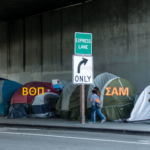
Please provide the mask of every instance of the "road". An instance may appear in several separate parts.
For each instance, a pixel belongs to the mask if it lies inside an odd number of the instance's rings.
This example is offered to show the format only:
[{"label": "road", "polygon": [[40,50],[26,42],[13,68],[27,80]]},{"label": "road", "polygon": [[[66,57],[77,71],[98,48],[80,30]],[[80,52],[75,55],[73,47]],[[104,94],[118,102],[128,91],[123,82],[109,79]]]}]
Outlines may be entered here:
[{"label": "road", "polygon": [[119,149],[124,150],[149,150],[150,148],[150,136],[129,135],[121,134],[100,133],[94,132],[69,131],[59,130],[51,130],[37,129],[15,128],[9,128],[1,127],[0,130],[0,150],[101,150],[99,149],[106,150],[115,150]]}]

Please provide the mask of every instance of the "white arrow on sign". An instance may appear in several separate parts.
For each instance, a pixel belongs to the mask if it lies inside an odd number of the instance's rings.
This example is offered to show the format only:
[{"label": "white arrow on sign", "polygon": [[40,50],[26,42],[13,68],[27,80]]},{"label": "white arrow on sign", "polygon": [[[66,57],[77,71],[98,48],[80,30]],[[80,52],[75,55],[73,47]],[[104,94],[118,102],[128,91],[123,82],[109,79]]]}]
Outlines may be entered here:
[{"label": "white arrow on sign", "polygon": [[93,57],[91,56],[85,56],[73,55],[73,83],[76,84],[93,84]]}]

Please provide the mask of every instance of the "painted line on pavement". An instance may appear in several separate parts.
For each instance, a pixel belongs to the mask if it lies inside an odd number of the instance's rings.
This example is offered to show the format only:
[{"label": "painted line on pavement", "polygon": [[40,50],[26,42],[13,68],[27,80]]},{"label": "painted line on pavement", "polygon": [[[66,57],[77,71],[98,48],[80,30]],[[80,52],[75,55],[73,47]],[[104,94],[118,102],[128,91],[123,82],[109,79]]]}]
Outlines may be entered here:
[{"label": "painted line on pavement", "polygon": [[34,136],[49,137],[59,138],[72,139],[81,140],[96,141],[107,142],[120,143],[133,144],[146,145],[150,145],[150,143],[141,142],[137,142],[123,141],[113,140],[99,139],[86,138],[74,137],[63,136],[51,135],[39,134],[25,133],[21,133],[7,132],[0,132],[0,134],[4,134],[19,135]]}]

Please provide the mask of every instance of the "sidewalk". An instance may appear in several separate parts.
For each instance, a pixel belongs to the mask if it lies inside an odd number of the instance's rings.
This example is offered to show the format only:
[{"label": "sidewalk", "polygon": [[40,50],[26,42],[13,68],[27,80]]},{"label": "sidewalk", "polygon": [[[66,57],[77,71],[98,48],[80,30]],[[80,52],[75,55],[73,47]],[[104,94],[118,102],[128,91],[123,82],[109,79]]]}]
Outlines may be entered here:
[{"label": "sidewalk", "polygon": [[69,121],[65,119],[56,118],[40,119],[36,118],[18,119],[6,119],[2,117],[0,117],[0,126],[9,126],[30,127],[48,128],[62,129],[76,130],[83,131],[105,132],[118,133],[137,134],[144,134],[150,135],[150,123],[130,123],[112,122],[106,122],[102,124],[98,121],[94,124],[88,124],[88,122],[87,122],[84,124],[80,124],[80,122],[78,121]]}]

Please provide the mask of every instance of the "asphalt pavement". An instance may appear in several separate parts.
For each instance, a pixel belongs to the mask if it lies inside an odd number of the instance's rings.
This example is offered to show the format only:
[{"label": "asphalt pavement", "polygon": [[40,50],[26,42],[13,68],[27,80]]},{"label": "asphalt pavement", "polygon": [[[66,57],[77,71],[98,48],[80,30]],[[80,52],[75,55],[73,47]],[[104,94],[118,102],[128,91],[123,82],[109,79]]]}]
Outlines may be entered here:
[{"label": "asphalt pavement", "polygon": [[0,149],[3,150],[101,150],[99,149],[106,150],[115,150],[119,149],[124,150],[130,149],[131,150],[149,150],[150,144],[150,136],[137,135],[115,134],[108,133],[94,132],[77,131],[59,130],[45,130],[41,129],[19,128],[9,128],[3,127],[1,128],[0,129]]}]

